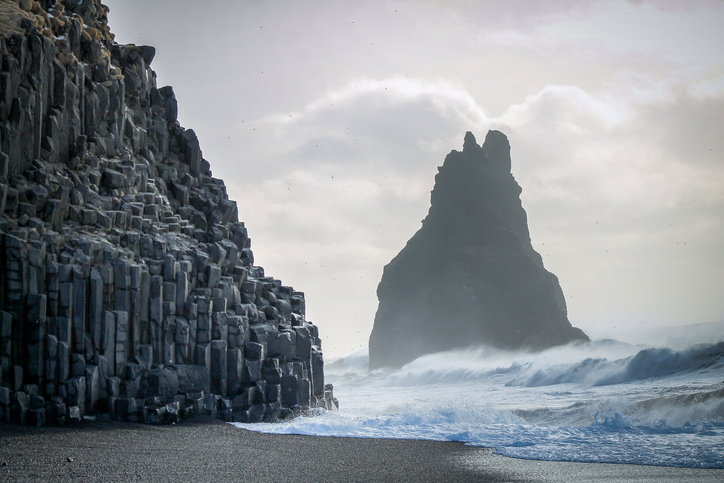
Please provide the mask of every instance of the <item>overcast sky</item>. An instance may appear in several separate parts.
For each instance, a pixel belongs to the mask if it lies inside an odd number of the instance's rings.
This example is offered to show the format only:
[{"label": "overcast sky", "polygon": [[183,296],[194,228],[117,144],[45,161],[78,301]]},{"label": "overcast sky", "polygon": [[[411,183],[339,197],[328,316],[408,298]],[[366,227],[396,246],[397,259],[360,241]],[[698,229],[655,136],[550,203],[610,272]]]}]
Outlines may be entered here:
[{"label": "overcast sky", "polygon": [[377,306],[376,291],[384,266],[404,247],[427,213],[436,170],[451,149],[461,150],[465,132],[471,130],[482,144],[488,129],[501,129],[511,141],[512,171],[521,188],[534,248],[542,254],[547,269],[558,275],[567,300],[570,321],[593,337],[621,337],[627,329],[724,321],[724,1],[409,1],[275,1],[105,0],[117,42],[155,45],[158,86],[172,85],[178,98],[180,123],[196,131],[215,177],[223,178],[249,229],[256,260],[271,275],[307,294],[307,317],[320,326],[326,355],[343,355],[367,344]]}]

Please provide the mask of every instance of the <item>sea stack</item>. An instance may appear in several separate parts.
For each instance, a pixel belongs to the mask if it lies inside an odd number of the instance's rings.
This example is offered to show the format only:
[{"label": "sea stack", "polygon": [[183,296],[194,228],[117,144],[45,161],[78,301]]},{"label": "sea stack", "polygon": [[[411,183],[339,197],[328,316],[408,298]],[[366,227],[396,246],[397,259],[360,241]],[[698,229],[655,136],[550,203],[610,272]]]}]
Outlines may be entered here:
[{"label": "sea stack", "polygon": [[258,422],[292,417],[311,407],[336,407],[330,384],[325,386],[321,342],[317,327],[305,318],[305,294],[266,274],[254,261],[249,234],[237,214],[254,208],[230,201],[224,181],[213,176],[194,130],[182,128],[177,118],[177,100],[171,87],[158,87],[151,65],[156,52],[154,47],[118,44],[107,26],[108,8],[96,0],[0,0],[0,379],[0,420],[38,426],[61,425],[90,415],[146,423],[171,423],[199,414],[209,414],[227,421]]},{"label": "sea stack", "polygon": [[448,154],[436,177],[429,211],[420,228],[403,249],[386,267],[377,290],[379,305],[369,343],[370,369],[386,366],[399,367],[422,355],[450,349],[480,345],[510,350],[519,349],[539,350],[576,341],[589,341],[588,337],[568,321],[565,299],[557,277],[545,269],[541,257],[532,247],[525,213],[520,200],[521,189],[511,173],[510,145],[506,136],[498,131],[489,131],[481,148],[470,131],[465,135],[462,153],[454,150]]}]

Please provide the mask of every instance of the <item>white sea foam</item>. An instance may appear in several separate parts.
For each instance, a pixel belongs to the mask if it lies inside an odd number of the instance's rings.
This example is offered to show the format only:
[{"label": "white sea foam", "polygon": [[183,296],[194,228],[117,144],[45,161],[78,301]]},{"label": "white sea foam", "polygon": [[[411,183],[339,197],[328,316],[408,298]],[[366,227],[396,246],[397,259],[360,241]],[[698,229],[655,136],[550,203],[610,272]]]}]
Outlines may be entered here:
[{"label": "white sea foam", "polygon": [[535,354],[509,353],[479,348],[426,355],[396,371],[382,370],[366,372],[367,355],[361,351],[326,365],[327,379],[334,384],[341,407],[339,412],[320,411],[318,416],[301,418],[281,424],[236,425],[248,429],[267,432],[354,437],[396,438],[459,441],[472,445],[495,447],[499,453],[520,458],[646,464],[714,468],[724,468],[724,342],[695,345],[683,348],[649,348],[610,341],[598,341],[587,347],[575,346],[558,348]]},{"label": "white sea foam", "polygon": [[589,357],[573,363],[569,362],[557,364],[539,369],[535,364],[530,364],[507,384],[512,385],[541,386],[564,383],[575,383],[591,386],[616,384],[645,379],[655,378],[688,371],[702,370],[709,368],[721,370],[724,363],[724,341],[716,344],[701,344],[681,350],[675,350],[668,348],[648,348],[640,350],[635,354],[630,356],[611,360],[605,357]]}]

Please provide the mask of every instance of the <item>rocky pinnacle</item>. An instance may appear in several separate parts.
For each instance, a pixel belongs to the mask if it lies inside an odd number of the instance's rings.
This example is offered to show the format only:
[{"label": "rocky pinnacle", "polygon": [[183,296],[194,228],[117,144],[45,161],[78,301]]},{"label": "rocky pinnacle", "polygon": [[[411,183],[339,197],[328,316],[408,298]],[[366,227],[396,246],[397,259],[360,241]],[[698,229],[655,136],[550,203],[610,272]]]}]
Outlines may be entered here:
[{"label": "rocky pinnacle", "polygon": [[556,276],[545,269],[541,257],[531,246],[526,214],[520,200],[521,189],[511,173],[510,145],[505,135],[497,131],[489,131],[481,147],[471,132],[466,133],[462,152],[453,151],[447,156],[436,177],[429,212],[421,227],[404,248],[386,267],[377,290],[379,305],[369,343],[370,367],[400,366],[422,355],[445,350],[475,346],[487,346],[505,349],[526,349],[537,350],[574,341],[588,341],[587,336],[568,321],[564,296]]}]

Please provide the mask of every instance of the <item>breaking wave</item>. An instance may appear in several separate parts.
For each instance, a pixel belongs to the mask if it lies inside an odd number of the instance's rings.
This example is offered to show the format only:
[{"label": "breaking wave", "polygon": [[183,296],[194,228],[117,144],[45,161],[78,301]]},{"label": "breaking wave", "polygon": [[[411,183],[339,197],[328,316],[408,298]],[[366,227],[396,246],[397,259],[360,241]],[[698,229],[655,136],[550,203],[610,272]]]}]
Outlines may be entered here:
[{"label": "breaking wave", "polygon": [[461,441],[470,445],[492,447],[500,454],[522,458],[567,461],[624,463],[724,469],[724,342],[694,345],[675,349],[668,347],[652,348],[609,341],[593,341],[589,347],[573,346],[556,348],[536,354],[503,352],[482,347],[432,354],[420,358],[397,370],[367,371],[367,354],[361,351],[326,365],[327,379],[334,384],[341,410],[279,424],[236,425],[247,429],[268,432],[336,436]]},{"label": "breaking wave", "polygon": [[516,377],[508,385],[519,385],[531,387],[567,383],[574,383],[594,386],[616,384],[671,375],[677,373],[709,369],[721,370],[724,365],[724,341],[716,344],[701,344],[682,350],[674,350],[670,348],[652,348],[642,349],[634,355],[620,359],[610,360],[606,358],[587,358],[572,364],[561,364],[536,370],[535,364],[531,364]]}]

